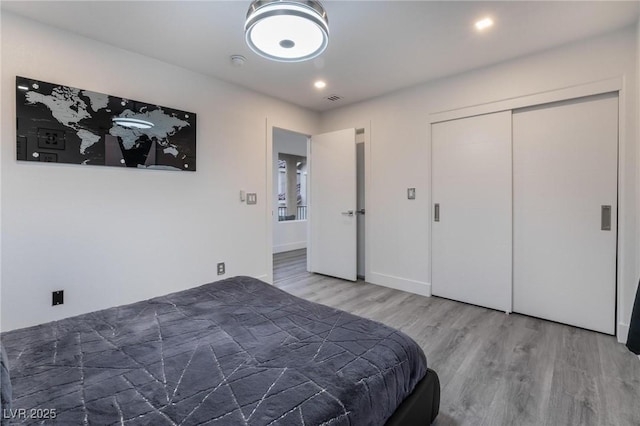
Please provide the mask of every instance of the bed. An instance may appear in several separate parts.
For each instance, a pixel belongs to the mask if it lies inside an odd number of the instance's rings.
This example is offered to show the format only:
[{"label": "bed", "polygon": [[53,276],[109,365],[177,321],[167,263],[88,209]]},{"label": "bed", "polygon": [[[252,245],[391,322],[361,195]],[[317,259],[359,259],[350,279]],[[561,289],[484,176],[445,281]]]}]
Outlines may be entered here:
[{"label": "bed", "polygon": [[235,277],[229,279],[136,303],[104,310],[2,334],[1,339],[8,356],[13,394],[10,423],[78,425],[83,424],[178,425],[427,425],[434,420],[438,412],[440,394],[437,374],[428,368],[423,351],[412,339],[395,329],[339,310],[303,300],[251,277]]}]

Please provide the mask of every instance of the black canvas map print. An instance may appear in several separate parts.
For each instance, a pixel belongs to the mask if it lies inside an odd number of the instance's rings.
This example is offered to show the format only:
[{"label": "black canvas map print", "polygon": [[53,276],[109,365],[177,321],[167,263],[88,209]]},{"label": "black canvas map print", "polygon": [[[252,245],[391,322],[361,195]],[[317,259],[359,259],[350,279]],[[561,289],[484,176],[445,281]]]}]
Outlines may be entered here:
[{"label": "black canvas map print", "polygon": [[196,114],[110,95],[40,81],[18,76],[16,80],[17,160],[79,164],[196,171]]}]

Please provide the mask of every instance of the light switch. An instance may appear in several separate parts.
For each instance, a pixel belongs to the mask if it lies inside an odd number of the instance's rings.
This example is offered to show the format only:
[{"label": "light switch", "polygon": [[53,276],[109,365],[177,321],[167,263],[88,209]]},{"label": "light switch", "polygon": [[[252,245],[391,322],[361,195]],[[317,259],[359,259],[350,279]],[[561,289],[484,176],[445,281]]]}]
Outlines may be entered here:
[{"label": "light switch", "polygon": [[248,205],[253,205],[257,204],[257,194],[255,193],[246,193],[246,201]]},{"label": "light switch", "polygon": [[416,196],[415,188],[408,188],[407,191],[407,198],[410,200],[414,200]]},{"label": "light switch", "polygon": [[244,190],[240,190],[240,201],[243,202],[244,202],[246,198],[245,193],[245,191]]}]

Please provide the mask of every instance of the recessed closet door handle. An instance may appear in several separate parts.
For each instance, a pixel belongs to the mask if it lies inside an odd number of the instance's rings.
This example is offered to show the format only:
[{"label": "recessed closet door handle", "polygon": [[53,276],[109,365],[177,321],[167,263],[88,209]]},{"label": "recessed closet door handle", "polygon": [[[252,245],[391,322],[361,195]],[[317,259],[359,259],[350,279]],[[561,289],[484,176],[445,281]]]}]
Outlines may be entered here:
[{"label": "recessed closet door handle", "polygon": [[601,230],[606,231],[610,231],[611,229],[611,206],[609,205],[602,205],[601,208]]},{"label": "recessed closet door handle", "polygon": [[345,212],[342,212],[341,214],[346,216],[350,216],[350,217],[354,215],[354,211],[353,210],[349,210]]},{"label": "recessed closet door handle", "polygon": [[440,220],[440,207],[439,203],[435,203],[434,206],[434,220],[435,222],[439,222]]}]

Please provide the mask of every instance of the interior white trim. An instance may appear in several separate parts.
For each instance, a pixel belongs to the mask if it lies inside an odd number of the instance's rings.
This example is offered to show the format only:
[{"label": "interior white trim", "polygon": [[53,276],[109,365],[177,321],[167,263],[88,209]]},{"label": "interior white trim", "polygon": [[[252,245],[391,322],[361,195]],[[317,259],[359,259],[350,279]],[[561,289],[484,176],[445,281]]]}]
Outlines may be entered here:
[{"label": "interior white trim", "polygon": [[310,206],[313,201],[313,197],[310,178],[312,178],[312,162],[311,149],[312,137],[308,135],[306,144],[307,158],[307,217],[306,224],[307,246],[307,250],[306,265],[307,271],[312,271],[312,250],[310,242],[311,230],[311,223],[312,215],[311,211]]},{"label": "interior white trim", "polygon": [[268,274],[262,274],[264,275],[255,276],[253,277],[259,280],[267,282],[268,276]]},{"label": "interior white trim", "polygon": [[559,101],[572,99],[605,93],[622,90],[623,84],[623,77],[615,77],[608,79],[572,86],[515,97],[461,108],[433,113],[429,115],[429,123],[431,124],[444,121],[503,111],[544,104]]},{"label": "interior white trim", "polygon": [[371,267],[372,266],[371,257],[372,248],[371,241],[372,230],[371,221],[371,209],[372,179],[373,174],[372,165],[372,144],[373,130],[372,121],[368,120],[365,129],[364,139],[365,161],[365,215],[368,215],[365,221],[365,279],[372,274]]},{"label": "interior white trim", "polygon": [[369,272],[366,281],[368,283],[403,291],[428,297],[431,297],[431,284],[429,283],[412,280],[384,274],[376,272]]},{"label": "interior white trim", "polygon": [[[616,307],[615,318],[618,325],[615,330],[617,341],[621,343],[626,343],[628,333],[629,329],[629,325],[624,326],[624,290],[624,284],[627,280],[626,269],[626,264],[625,247],[628,236],[625,216],[622,212],[626,212],[627,199],[625,193],[627,186],[624,163],[627,150],[626,114],[624,113],[626,102],[626,80],[624,76],[620,78],[621,87],[618,92],[618,184],[617,188],[618,202],[617,208],[618,214],[617,254],[616,271]],[[638,279],[634,275],[631,280]]]},{"label": "interior white trim", "polygon": [[624,344],[627,342],[627,339],[630,325],[623,322],[618,322],[617,327],[618,334],[617,337],[618,342]]},{"label": "interior white trim", "polygon": [[373,228],[371,224],[371,201],[372,163],[371,153],[372,153],[371,145],[372,135],[372,123],[370,119],[361,125],[355,126],[356,129],[364,129],[364,154],[365,174],[364,178],[365,182],[365,189],[364,193],[365,201],[365,214],[364,239],[365,253],[364,260],[365,264],[364,268],[365,278],[368,282],[368,277],[372,274],[371,269],[371,231]]},{"label": "interior white trim", "polygon": [[270,122],[269,118],[265,118],[265,157],[266,161],[265,166],[265,181],[266,185],[265,192],[265,199],[270,200],[265,203],[266,235],[266,275],[264,281],[273,285],[273,208],[274,208],[272,200],[273,186],[273,129],[275,126]]}]

